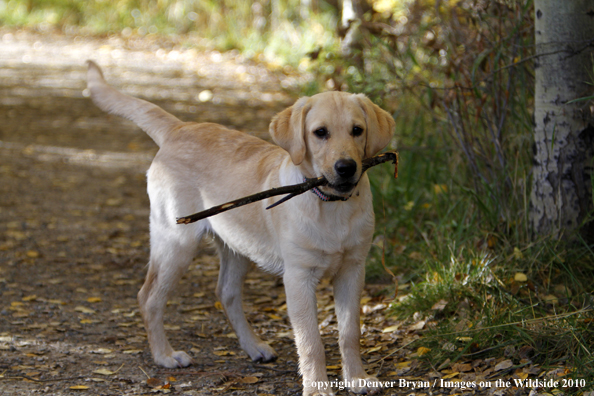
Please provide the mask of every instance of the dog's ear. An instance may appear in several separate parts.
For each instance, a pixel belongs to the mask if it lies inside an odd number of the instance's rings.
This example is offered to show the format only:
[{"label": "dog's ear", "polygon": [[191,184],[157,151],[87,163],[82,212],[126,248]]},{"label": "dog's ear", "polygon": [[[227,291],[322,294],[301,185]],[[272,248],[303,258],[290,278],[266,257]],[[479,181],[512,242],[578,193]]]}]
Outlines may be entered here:
[{"label": "dog's ear", "polygon": [[289,153],[294,164],[299,165],[304,159],[306,151],[305,136],[305,117],[310,107],[308,104],[309,97],[302,97],[295,104],[274,116],[270,124],[269,131],[275,143]]},{"label": "dog's ear", "polygon": [[368,98],[363,93],[355,95],[365,113],[367,122],[367,139],[365,151],[367,157],[372,157],[385,147],[386,147],[392,138],[395,125],[395,121],[391,115],[376,105]]}]

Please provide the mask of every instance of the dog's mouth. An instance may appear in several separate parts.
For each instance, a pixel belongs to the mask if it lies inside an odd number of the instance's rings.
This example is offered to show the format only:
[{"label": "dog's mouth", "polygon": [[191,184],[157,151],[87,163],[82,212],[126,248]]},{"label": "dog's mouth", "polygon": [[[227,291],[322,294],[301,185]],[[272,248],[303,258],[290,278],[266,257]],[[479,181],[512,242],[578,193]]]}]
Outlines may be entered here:
[{"label": "dog's mouth", "polygon": [[337,192],[344,194],[349,193],[356,187],[357,183],[345,182],[338,184],[331,184],[328,186]]},{"label": "dog's mouth", "polygon": [[319,188],[326,194],[342,198],[346,198],[350,197],[350,196],[357,185],[357,182],[341,182],[343,183],[333,184],[330,183]]}]

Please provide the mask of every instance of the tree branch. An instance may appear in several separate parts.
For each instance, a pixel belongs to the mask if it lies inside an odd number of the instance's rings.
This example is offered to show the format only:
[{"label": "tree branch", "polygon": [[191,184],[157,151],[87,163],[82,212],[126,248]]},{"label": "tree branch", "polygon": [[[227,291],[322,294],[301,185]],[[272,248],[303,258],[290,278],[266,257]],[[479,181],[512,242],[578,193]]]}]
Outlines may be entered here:
[{"label": "tree branch", "polygon": [[[233,209],[274,196],[289,194],[266,209],[270,209],[292,198],[318,186],[326,185],[328,183],[324,176],[316,178],[311,179],[299,184],[275,188],[212,207],[206,210],[187,216],[181,217],[176,220],[177,224],[189,224],[208,217]],[[395,172],[394,177],[397,178],[398,174],[398,153],[394,151],[390,151],[364,160],[362,164],[362,173],[370,168],[385,162],[392,161],[395,166]]]}]

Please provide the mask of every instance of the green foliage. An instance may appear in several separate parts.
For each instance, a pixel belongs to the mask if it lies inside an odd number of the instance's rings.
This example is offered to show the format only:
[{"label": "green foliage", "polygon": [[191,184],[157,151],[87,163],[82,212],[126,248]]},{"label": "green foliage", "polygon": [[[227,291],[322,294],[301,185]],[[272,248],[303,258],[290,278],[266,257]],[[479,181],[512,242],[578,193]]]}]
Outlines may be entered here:
[{"label": "green foliage", "polygon": [[[369,14],[359,23],[350,48],[327,47],[315,66],[319,77],[317,85],[365,93],[395,114],[397,143],[400,154],[399,178],[394,182],[388,169],[370,171],[378,226],[367,273],[370,281],[388,280],[382,262],[398,276],[399,283],[409,285],[409,293],[392,304],[393,313],[401,318],[424,317],[433,325],[420,343],[436,352],[425,356],[435,368],[449,358],[454,363],[474,356],[503,356],[506,347],[517,365],[521,364],[518,350],[530,350],[536,362],[552,367],[561,364],[577,369],[571,375],[582,379],[592,374],[591,328],[594,269],[594,250],[587,243],[563,242],[545,238],[534,241],[527,221],[532,138],[533,74],[531,58],[533,47],[532,1],[504,2],[441,1],[415,0],[407,8]],[[443,311],[432,309],[437,302],[448,302]],[[442,349],[445,342],[453,348]]]}]

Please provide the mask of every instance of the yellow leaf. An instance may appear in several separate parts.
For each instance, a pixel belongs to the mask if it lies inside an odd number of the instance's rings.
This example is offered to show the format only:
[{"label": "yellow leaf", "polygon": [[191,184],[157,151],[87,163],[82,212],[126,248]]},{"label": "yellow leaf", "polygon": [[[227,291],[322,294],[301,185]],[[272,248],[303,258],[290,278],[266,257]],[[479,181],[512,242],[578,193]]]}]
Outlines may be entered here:
[{"label": "yellow leaf", "polygon": [[99,297],[89,297],[88,299],[87,297],[87,302],[92,303],[102,302],[101,301],[103,300]]},{"label": "yellow leaf", "polygon": [[182,328],[179,326],[175,325],[171,325],[165,324],[164,327],[166,330],[175,331],[179,330]]},{"label": "yellow leaf", "polygon": [[524,380],[528,378],[529,374],[527,373],[517,373],[516,376],[520,379]]},{"label": "yellow leaf", "polygon": [[514,275],[514,280],[517,282],[526,282],[528,278],[527,277],[524,273],[519,272]]},{"label": "yellow leaf", "polygon": [[405,361],[403,362],[399,362],[394,365],[398,368],[405,368],[409,366],[413,362],[409,361]]},{"label": "yellow leaf", "polygon": [[432,350],[429,348],[423,347],[419,347],[417,350],[417,354],[418,356],[422,356],[426,354]]},{"label": "yellow leaf", "polygon": [[26,256],[30,258],[38,258],[40,256],[39,252],[31,250],[30,250],[26,252]]},{"label": "yellow leaf", "polygon": [[341,366],[339,365],[330,365],[326,366],[326,369],[329,370],[337,370],[341,369]]},{"label": "yellow leaf", "polygon": [[37,297],[36,295],[28,295],[30,296],[26,296],[22,298],[22,301],[26,301],[26,302],[30,301],[34,301],[38,298]]},{"label": "yellow leaf", "polygon": [[122,351],[122,353],[127,354],[137,354],[142,353],[142,350],[138,349],[132,349],[130,350],[126,350]]},{"label": "yellow leaf", "polygon": [[383,333],[388,333],[393,332],[399,329],[400,325],[394,325],[383,329],[382,332]]},{"label": "yellow leaf", "polygon": [[216,301],[214,305],[214,307],[218,310],[223,310],[223,309],[222,305],[220,301]]},{"label": "yellow leaf", "polygon": [[92,309],[82,306],[76,306],[74,310],[78,312],[80,312],[86,314],[95,314],[93,313],[97,312]]},{"label": "yellow leaf", "polygon": [[367,350],[366,353],[371,353],[376,352],[382,349],[382,348],[381,344],[380,346],[373,347]]},{"label": "yellow leaf", "polygon": [[448,189],[446,184],[436,184],[432,187],[434,187],[434,193],[437,195],[442,193],[446,193]]},{"label": "yellow leaf", "polygon": [[282,317],[279,316],[274,314],[267,314],[267,315],[270,319],[277,320],[282,320]]},{"label": "yellow leaf", "polygon": [[101,368],[94,371],[93,372],[93,373],[103,375],[111,375],[115,374],[115,373],[109,370],[104,368]]},{"label": "yellow leaf", "polygon": [[258,382],[259,380],[258,378],[253,376],[248,376],[250,377],[246,377],[242,378],[239,382],[241,383],[248,384],[254,384]]},{"label": "yellow leaf", "polygon": [[442,379],[449,379],[454,377],[458,375],[459,373],[460,372],[455,372],[450,374],[449,374],[442,377]]},{"label": "yellow leaf", "polygon": [[69,390],[70,389],[75,390],[86,390],[90,388],[88,386],[80,385],[76,385],[74,386],[70,386]]},{"label": "yellow leaf", "polygon": [[458,341],[465,342],[469,342],[473,340],[473,338],[471,337],[457,337],[456,340]]},{"label": "yellow leaf", "polygon": [[515,247],[514,246],[513,254],[514,258],[518,259],[522,259],[523,258],[523,254],[519,248]]}]

